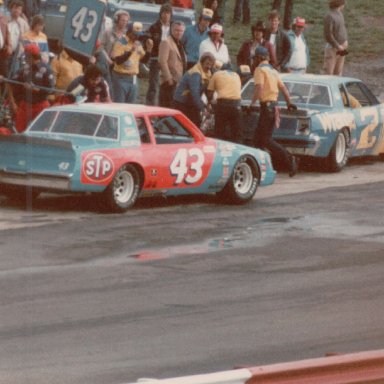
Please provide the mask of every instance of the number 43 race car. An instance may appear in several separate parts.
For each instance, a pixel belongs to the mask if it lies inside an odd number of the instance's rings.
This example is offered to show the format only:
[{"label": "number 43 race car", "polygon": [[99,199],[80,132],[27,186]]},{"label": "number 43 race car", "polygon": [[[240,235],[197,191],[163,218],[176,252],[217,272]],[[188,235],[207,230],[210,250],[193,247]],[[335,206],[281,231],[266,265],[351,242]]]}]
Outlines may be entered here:
[{"label": "number 43 race car", "polygon": [[12,199],[28,196],[36,197],[41,191],[95,193],[100,197],[105,208],[113,212],[123,212],[133,206],[139,197],[157,195],[172,196],[186,194],[203,194],[216,193],[221,201],[236,204],[244,204],[252,199],[259,185],[268,185],[274,182],[275,174],[269,154],[259,149],[206,137],[179,111],[157,107],[125,104],[97,104],[88,103],[47,108],[38,116],[24,133],[0,137],[0,191]]}]

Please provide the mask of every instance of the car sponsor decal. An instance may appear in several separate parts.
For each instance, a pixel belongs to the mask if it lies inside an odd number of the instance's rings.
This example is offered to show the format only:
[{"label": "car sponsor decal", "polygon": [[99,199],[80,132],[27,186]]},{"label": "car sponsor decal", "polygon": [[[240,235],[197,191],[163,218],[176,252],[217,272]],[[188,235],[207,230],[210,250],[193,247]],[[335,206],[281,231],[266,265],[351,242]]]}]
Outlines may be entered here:
[{"label": "car sponsor decal", "polygon": [[114,165],[112,160],[106,155],[102,153],[96,152],[92,152],[83,156],[82,167],[82,178],[92,183],[103,183],[107,180],[111,178],[114,173]]},{"label": "car sponsor decal", "polygon": [[347,111],[335,113],[324,113],[317,116],[322,128],[325,133],[339,130],[345,126],[349,126],[354,125],[354,113]]}]

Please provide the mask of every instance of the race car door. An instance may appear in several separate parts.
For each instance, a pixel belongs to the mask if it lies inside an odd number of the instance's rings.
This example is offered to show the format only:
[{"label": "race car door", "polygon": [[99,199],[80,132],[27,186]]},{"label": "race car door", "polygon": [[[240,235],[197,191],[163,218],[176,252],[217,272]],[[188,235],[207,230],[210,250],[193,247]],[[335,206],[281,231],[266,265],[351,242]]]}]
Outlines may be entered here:
[{"label": "race car door", "polygon": [[152,180],[153,189],[182,189],[183,193],[187,193],[186,189],[193,189],[197,194],[199,191],[199,186],[204,192],[203,184],[206,180],[212,165],[215,155],[215,148],[212,144],[208,145],[202,140],[197,137],[187,125],[180,121],[173,115],[153,115],[149,117],[150,127],[153,133],[155,145],[148,146],[145,150],[146,156],[145,161],[149,167],[150,171],[150,176],[147,180]]},{"label": "race car door", "polygon": [[345,107],[349,107],[354,115],[356,126],[356,151],[354,155],[362,156],[367,155],[375,155],[384,151],[383,144],[384,127],[383,123],[384,107],[362,82],[348,82],[341,91]]}]

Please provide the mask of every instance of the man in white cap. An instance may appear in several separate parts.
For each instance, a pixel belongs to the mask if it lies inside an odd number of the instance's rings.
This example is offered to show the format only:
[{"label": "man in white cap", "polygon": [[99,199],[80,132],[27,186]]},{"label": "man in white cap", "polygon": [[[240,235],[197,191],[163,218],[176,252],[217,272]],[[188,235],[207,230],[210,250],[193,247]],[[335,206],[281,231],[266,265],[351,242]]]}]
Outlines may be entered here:
[{"label": "man in white cap", "polygon": [[288,61],[286,65],[283,69],[286,72],[297,73],[301,74],[305,73],[308,66],[309,66],[310,60],[309,48],[305,38],[303,32],[305,25],[305,19],[300,17],[296,17],[293,22],[292,29],[287,34],[291,44],[291,53]]},{"label": "man in white cap", "polygon": [[187,27],[182,37],[181,42],[185,50],[187,57],[187,70],[194,66],[199,60],[199,49],[201,42],[208,38],[209,29],[209,25],[212,19],[213,15],[213,10],[206,8],[204,8],[196,25],[191,25]]},{"label": "man in white cap", "polygon": [[223,69],[230,66],[230,58],[227,45],[224,42],[223,35],[224,37],[223,30],[223,26],[219,24],[213,24],[210,29],[208,38],[201,42],[199,49],[199,58],[206,52],[212,53],[216,60],[220,61],[223,65]]}]

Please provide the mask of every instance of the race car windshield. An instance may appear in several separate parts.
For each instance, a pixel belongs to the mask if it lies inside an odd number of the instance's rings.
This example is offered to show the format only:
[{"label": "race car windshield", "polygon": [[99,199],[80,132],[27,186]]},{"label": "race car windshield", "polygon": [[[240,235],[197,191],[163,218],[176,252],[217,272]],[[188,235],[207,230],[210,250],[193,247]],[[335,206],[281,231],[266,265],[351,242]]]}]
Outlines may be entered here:
[{"label": "race car windshield", "polygon": [[29,131],[34,132],[47,132],[65,134],[88,136],[95,136],[103,138],[116,139],[118,138],[118,118],[106,115],[81,112],[74,113],[73,111],[46,111],[36,120],[30,128]]}]

